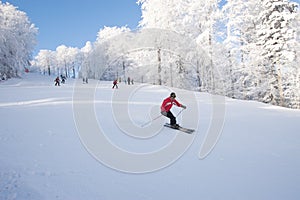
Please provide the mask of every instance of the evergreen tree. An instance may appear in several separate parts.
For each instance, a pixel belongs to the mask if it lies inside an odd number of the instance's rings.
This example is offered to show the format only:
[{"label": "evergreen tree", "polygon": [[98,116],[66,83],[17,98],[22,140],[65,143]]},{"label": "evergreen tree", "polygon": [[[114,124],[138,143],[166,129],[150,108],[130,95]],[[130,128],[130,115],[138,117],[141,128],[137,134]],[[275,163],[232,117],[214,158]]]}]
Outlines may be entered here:
[{"label": "evergreen tree", "polygon": [[230,61],[229,68],[228,73],[229,71],[227,83],[231,87],[227,87],[229,91],[227,93],[228,96],[236,98],[249,98],[249,90],[254,84],[259,76],[252,67],[248,67],[253,65],[249,63],[249,62],[252,51],[253,44],[256,38],[255,35],[255,26],[257,22],[257,16],[259,11],[256,0],[228,0],[226,5],[224,5],[222,9],[224,16],[224,22],[227,28],[226,33],[226,38],[223,43],[227,49],[228,55],[227,59]]},{"label": "evergreen tree", "polygon": [[264,97],[264,102],[270,102],[276,105],[283,105],[284,101],[283,91],[282,84],[282,71],[286,69],[283,68],[288,65],[296,57],[294,47],[291,42],[294,40],[295,34],[295,30],[292,29],[291,25],[291,21],[295,18],[297,5],[286,0],[262,0],[262,6],[263,10],[259,16],[260,22],[257,27],[257,45],[260,50],[261,61],[260,62],[260,66],[263,67],[264,73],[268,82],[268,87]]}]

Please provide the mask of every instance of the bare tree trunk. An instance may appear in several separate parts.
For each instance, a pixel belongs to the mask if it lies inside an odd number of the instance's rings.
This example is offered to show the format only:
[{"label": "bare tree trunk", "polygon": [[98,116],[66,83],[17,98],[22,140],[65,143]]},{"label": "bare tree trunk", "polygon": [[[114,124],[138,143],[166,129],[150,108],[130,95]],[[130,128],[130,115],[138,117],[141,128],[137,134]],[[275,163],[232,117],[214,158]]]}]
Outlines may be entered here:
[{"label": "bare tree trunk", "polygon": [[67,69],[68,71],[66,61],[64,61],[65,67],[65,76],[68,77],[68,72]]},{"label": "bare tree trunk", "polygon": [[231,53],[230,49],[228,52],[228,58],[230,63],[229,68],[229,78],[228,78],[230,82],[228,83],[230,87],[229,88],[228,90],[230,90],[226,92],[226,95],[230,97],[231,98],[235,98],[235,88],[234,84],[235,80],[234,82],[233,69],[233,63],[232,58],[233,60]]},{"label": "bare tree trunk", "polygon": [[173,68],[172,70],[173,67],[171,62],[170,64],[170,77],[171,87],[173,87]]},{"label": "bare tree trunk", "polygon": [[[241,95],[243,99],[247,99],[245,94],[246,94],[245,90],[246,92],[245,77],[245,68],[244,57],[244,53],[243,49],[240,49],[241,57],[241,69],[242,73],[241,73],[243,77],[242,78],[241,89],[240,93],[241,91]],[[244,37],[242,32],[241,34],[240,32],[241,37],[241,41],[240,44],[242,48],[244,45],[244,43],[242,39]]]},{"label": "bare tree trunk", "polygon": [[280,99],[280,106],[285,106],[284,99],[283,91],[282,86],[282,77],[280,68],[278,68],[277,72],[278,70],[278,84]]},{"label": "bare tree trunk", "polygon": [[201,91],[201,85],[202,87],[201,80],[200,67],[199,60],[197,60],[196,72],[197,76],[197,84],[199,88],[199,91]]},{"label": "bare tree trunk", "polygon": [[47,68],[48,70],[48,75],[50,76],[51,75],[51,71],[49,61],[48,62]]},{"label": "bare tree trunk", "polygon": [[212,27],[210,28],[209,39],[209,45],[210,51],[209,49],[210,57],[210,78],[211,88],[210,88],[212,93],[214,94],[215,92],[215,87],[214,72],[213,54],[212,39]]},{"label": "bare tree trunk", "polygon": [[280,95],[279,76],[275,67],[275,64],[272,64],[270,71],[271,75],[270,78],[269,82],[270,80],[269,86],[270,84],[270,91],[271,101],[273,105],[280,105],[281,100],[279,99],[281,98]]},{"label": "bare tree trunk", "polygon": [[162,85],[161,72],[162,71],[161,66],[161,50],[159,47],[158,52],[158,85]]},{"label": "bare tree trunk", "polygon": [[72,65],[72,69],[73,77],[71,77],[75,79],[76,77],[75,72],[76,74],[75,65],[73,61]]}]

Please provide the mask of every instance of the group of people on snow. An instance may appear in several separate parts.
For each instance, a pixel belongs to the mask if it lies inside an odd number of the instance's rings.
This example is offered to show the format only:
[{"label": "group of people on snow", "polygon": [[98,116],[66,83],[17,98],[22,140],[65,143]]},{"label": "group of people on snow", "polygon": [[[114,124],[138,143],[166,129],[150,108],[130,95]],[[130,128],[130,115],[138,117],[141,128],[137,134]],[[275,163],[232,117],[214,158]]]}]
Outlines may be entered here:
[{"label": "group of people on snow", "polygon": [[[180,103],[176,100],[176,94],[173,92],[171,92],[169,97],[165,98],[162,103],[160,108],[161,110],[161,114],[166,117],[170,119],[170,124],[172,128],[177,128],[181,127],[177,124],[176,118],[171,111],[172,106],[175,105],[184,109],[186,109],[186,106]],[[115,79],[113,82],[113,84],[112,89],[116,88],[117,90],[118,86],[118,79]],[[130,77],[128,77],[127,82],[128,80],[128,84],[130,84]],[[132,83],[133,85],[133,82]]]},{"label": "group of people on snow", "polygon": [[[133,86],[134,83],[132,78],[128,77],[127,79],[127,83],[128,85],[132,84]],[[125,82],[126,84],[126,81]]]},{"label": "group of people on snow", "polygon": [[[176,100],[176,94],[173,92],[171,92],[169,97],[165,98],[162,103],[160,108],[161,112],[162,115],[170,119],[170,123],[171,127],[175,128],[179,128],[180,127],[177,123],[176,118],[171,111],[172,106],[175,105],[184,109],[186,109],[186,106],[180,103]],[[63,83],[65,83],[65,77],[61,75],[61,81],[58,75],[54,81],[55,83],[55,86],[60,86],[60,81]],[[112,89],[116,88],[117,90],[118,88],[118,79],[113,80],[113,84]],[[127,82],[128,80],[128,84],[133,84],[133,80],[128,77]],[[88,82],[88,79],[83,78],[83,82],[86,83]]]},{"label": "group of people on snow", "polygon": [[[114,79],[113,82],[112,90],[113,89],[115,88],[118,89],[118,83],[122,82],[121,81],[121,78],[117,79]],[[128,77],[126,82],[126,80],[125,79],[125,84],[131,85],[129,84],[133,85],[134,83],[132,78]]]},{"label": "group of people on snow", "polygon": [[60,83],[64,84],[66,80],[66,77],[62,75],[59,76],[61,77],[57,76],[54,81],[55,82],[55,86],[60,86]]}]

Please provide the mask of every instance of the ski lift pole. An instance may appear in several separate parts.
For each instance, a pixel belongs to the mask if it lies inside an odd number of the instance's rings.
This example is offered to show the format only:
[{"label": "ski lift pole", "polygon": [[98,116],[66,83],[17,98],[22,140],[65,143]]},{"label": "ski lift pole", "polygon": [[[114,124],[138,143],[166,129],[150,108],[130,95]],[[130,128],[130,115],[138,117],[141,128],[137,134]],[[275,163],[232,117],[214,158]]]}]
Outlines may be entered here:
[{"label": "ski lift pole", "polygon": [[163,115],[160,115],[152,119],[146,123],[141,126],[142,127],[144,127],[154,121],[161,117]]}]

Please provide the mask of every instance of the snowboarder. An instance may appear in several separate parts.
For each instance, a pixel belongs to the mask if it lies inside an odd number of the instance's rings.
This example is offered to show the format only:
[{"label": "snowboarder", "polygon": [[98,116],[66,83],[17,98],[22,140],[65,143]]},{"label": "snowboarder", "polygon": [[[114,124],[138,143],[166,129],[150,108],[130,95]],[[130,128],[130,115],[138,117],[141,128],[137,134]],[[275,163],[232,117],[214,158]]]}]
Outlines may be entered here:
[{"label": "snowboarder", "polygon": [[60,86],[60,80],[58,75],[54,81],[55,82],[55,86]]},{"label": "snowboarder", "polygon": [[116,89],[118,89],[118,84],[117,86],[118,80],[116,78],[113,82],[113,87],[112,88],[113,90],[116,86]]},{"label": "snowboarder", "polygon": [[176,98],[176,94],[173,92],[172,92],[169,97],[168,97],[162,102],[161,109],[161,114],[169,118],[170,120],[170,125],[174,128],[179,128],[179,126],[176,122],[176,118],[172,113],[171,111],[170,111],[173,105],[175,105],[184,109],[186,109],[186,106],[178,102],[175,98]]}]

